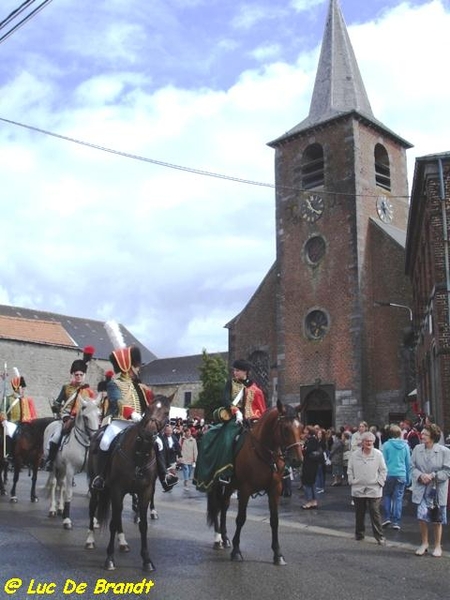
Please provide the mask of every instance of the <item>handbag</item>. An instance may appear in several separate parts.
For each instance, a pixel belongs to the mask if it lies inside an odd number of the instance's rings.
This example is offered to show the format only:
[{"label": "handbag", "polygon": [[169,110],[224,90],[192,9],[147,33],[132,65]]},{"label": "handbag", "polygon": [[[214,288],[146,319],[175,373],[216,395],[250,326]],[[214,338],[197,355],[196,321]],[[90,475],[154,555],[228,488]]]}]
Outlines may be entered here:
[{"label": "handbag", "polygon": [[429,497],[431,501],[430,506],[428,506],[428,516],[432,523],[441,523],[442,521],[440,510],[440,506],[439,504],[438,497],[437,482],[434,480],[432,489]]}]

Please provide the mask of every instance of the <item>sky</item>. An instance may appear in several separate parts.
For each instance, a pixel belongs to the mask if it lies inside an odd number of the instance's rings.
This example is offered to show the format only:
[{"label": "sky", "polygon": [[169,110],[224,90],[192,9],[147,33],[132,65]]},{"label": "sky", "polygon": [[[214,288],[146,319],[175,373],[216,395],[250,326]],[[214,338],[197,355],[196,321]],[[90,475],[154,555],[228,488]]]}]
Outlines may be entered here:
[{"label": "sky", "polygon": [[[275,260],[274,151],[266,144],[307,118],[329,0],[95,0],[54,0],[0,43],[0,154],[2,251],[0,255],[0,303],[96,320],[115,320],[124,325],[159,358],[228,350],[227,323],[243,309]],[[375,118],[415,146],[408,153],[408,178],[411,186],[415,157],[450,150],[448,57],[450,53],[450,0],[369,0],[339,0]],[[1,24],[24,0],[1,0]],[[0,29],[0,38],[18,21]]]}]

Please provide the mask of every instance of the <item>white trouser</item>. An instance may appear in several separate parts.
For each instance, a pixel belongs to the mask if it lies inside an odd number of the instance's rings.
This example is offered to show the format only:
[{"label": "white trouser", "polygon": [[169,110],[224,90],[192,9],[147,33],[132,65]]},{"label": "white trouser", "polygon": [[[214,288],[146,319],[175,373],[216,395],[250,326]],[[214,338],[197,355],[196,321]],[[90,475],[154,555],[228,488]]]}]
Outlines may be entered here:
[{"label": "white trouser", "polygon": [[5,419],[2,423],[6,433],[6,435],[12,438],[17,428],[17,424],[12,422]]},{"label": "white trouser", "polygon": [[115,436],[121,431],[129,426],[134,425],[132,421],[123,420],[117,419],[119,420],[113,420],[108,426],[103,434],[100,444],[100,448],[103,452],[109,450],[110,445]]},{"label": "white trouser", "polygon": [[50,443],[60,444],[59,443],[59,442],[61,438],[62,429],[63,425],[62,421],[56,421],[53,423],[55,423],[52,427],[52,431],[49,437],[48,441],[48,445],[46,449],[48,452]]}]

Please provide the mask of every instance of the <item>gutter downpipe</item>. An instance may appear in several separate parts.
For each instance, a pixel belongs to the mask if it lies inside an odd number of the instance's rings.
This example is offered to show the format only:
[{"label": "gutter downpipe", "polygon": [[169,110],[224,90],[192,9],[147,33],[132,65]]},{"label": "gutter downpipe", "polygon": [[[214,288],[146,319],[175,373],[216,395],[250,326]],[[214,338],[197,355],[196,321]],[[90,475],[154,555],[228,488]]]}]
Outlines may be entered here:
[{"label": "gutter downpipe", "polygon": [[445,202],[446,201],[445,194],[445,185],[443,171],[442,159],[438,158],[439,188],[441,204],[443,229],[444,253],[446,285],[447,299],[447,317],[449,329],[450,329],[450,283],[449,248],[449,244],[447,224],[447,218]]}]

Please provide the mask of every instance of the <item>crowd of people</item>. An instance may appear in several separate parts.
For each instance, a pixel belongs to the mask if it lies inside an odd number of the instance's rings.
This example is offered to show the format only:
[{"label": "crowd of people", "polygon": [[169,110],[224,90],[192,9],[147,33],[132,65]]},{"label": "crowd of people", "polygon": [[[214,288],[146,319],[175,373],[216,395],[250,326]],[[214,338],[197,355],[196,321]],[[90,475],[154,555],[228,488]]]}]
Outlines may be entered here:
[{"label": "crowd of people", "polygon": [[[379,428],[362,421],[355,427],[348,425],[337,430],[323,428],[318,425],[305,425],[303,439],[303,463],[300,474],[300,487],[304,495],[303,510],[318,510],[320,503],[320,494],[324,493],[327,474],[331,475],[331,487],[347,485],[351,488],[351,502],[355,512],[355,539],[361,541],[365,536],[365,519],[368,512],[374,537],[381,546],[385,544],[385,528],[401,530],[403,502],[406,490],[410,489],[412,502],[416,505],[421,543],[416,552],[417,557],[428,553],[430,529],[433,534],[433,557],[442,556],[442,526],[447,523],[448,483],[450,476],[450,454],[441,431],[430,416],[420,414],[414,423],[409,419]],[[233,440],[244,427],[251,428],[266,409],[263,393],[249,377],[251,365],[242,359],[233,362],[233,373],[225,388],[224,405],[217,413],[221,422],[212,425],[201,419],[176,419],[168,423],[155,440],[158,474],[164,492],[169,492],[178,482],[181,470],[185,491],[193,482],[199,491],[207,491],[215,480],[226,486],[231,483],[233,475]],[[71,365],[69,382],[63,385],[53,408],[60,418],[62,424],[48,443],[46,468],[51,469],[62,437],[69,432],[76,413],[83,399],[100,401],[99,409],[105,430],[98,449],[96,476],[91,483],[94,488],[101,489],[105,485],[110,443],[120,431],[141,419],[147,405],[154,398],[151,390],[139,381],[140,355],[138,349],[122,347],[119,343],[110,358],[115,372],[107,372],[95,393],[86,382],[87,366],[95,350],[86,348],[82,359],[75,360]],[[26,382],[17,372],[11,380],[12,391],[4,402],[2,417],[5,443],[4,455],[10,454],[17,425],[37,417],[34,402],[26,393]],[[285,497],[292,496],[293,469],[287,464],[282,492]],[[202,453],[203,464],[198,465],[200,443],[203,444]]]}]

